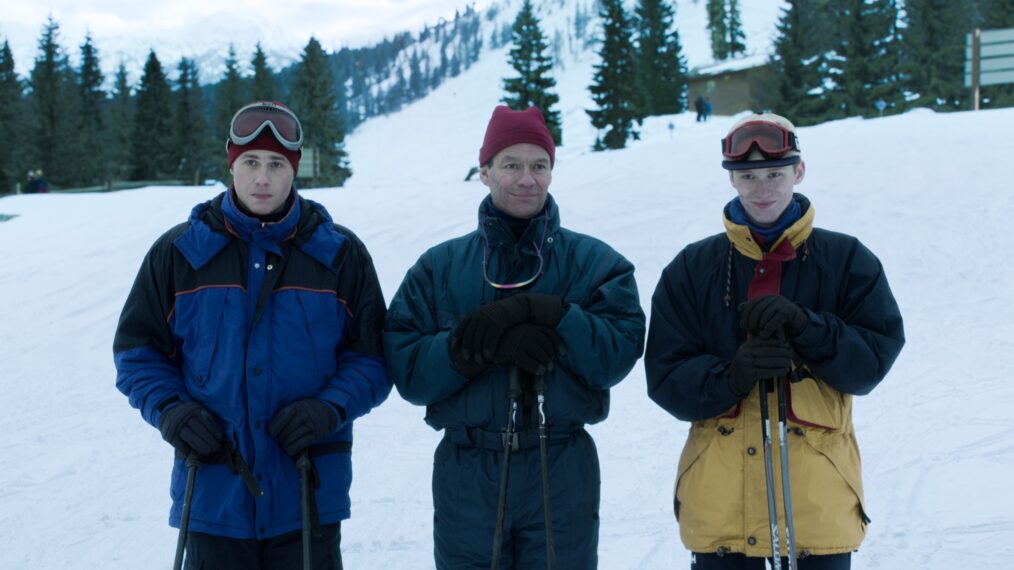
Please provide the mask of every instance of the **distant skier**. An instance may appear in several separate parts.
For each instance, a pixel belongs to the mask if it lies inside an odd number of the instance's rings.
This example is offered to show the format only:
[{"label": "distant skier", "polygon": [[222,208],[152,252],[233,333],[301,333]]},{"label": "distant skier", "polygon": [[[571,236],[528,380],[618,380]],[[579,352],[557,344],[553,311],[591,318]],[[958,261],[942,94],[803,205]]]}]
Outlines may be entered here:
[{"label": "distant skier", "polygon": [[197,471],[187,545],[187,568],[222,569],[290,569],[302,567],[300,476],[295,458],[308,452],[318,486],[314,495],[320,524],[312,540],[312,568],[319,570],[341,569],[341,521],[350,515],[352,423],[385,399],[392,388],[384,370],[381,333],[386,306],[366,246],[349,230],[336,224],[323,206],[299,196],[292,182],[301,156],[303,131],[296,115],[283,105],[261,101],[241,108],[232,119],[226,153],[233,183],[227,191],[193,209],[189,220],[160,237],[146,256],[122,312],[114,340],[117,387],[176,450],[171,489],[170,525],[180,526],[188,455],[196,455],[204,465]]},{"label": "distant skier", "polygon": [[696,122],[702,122],[706,119],[705,112],[705,101],[703,95],[698,95],[694,100],[693,106],[696,113]]},{"label": "distant skier", "polygon": [[26,182],[23,193],[26,194],[34,194],[38,192],[38,185],[39,183],[34,169],[29,169],[26,175]]},{"label": "distant skier", "polygon": [[[556,147],[538,108],[516,111],[498,105],[490,119],[479,155],[480,179],[491,191],[479,206],[477,230],[429,249],[408,272],[390,306],[384,337],[388,368],[401,395],[412,403],[427,406],[426,422],[445,435],[435,451],[433,481],[435,561],[437,569],[490,568],[497,535],[503,540],[495,555],[501,568],[545,568],[548,552],[555,552],[556,568],[574,570],[596,569],[599,522],[600,471],[595,446],[584,426],[606,419],[610,389],[627,375],[642,352],[645,318],[639,302],[632,264],[600,240],[561,228],[559,208],[549,193]],[[544,416],[548,435],[548,478],[540,482],[541,452],[538,426]],[[549,486],[551,526],[545,525],[544,489]],[[500,472],[508,456],[513,457],[506,480]],[[538,391],[545,384],[544,406],[539,405]],[[512,378],[517,379],[517,397],[511,396]],[[510,401],[517,401],[518,413],[510,414]],[[498,503],[502,486],[507,501]]]},{"label": "distant skier", "polygon": [[703,104],[703,121],[707,122],[710,119],[713,112],[713,105],[710,98],[705,98]]},{"label": "distant skier", "polygon": [[45,177],[42,169],[37,169],[34,174],[35,193],[49,193],[49,187],[48,182]]},{"label": "distant skier", "polygon": [[[645,362],[649,397],[674,416],[693,423],[677,469],[674,507],[684,545],[694,553],[693,570],[740,570],[765,568],[764,558],[773,556],[764,464],[778,466],[782,455],[763,453],[761,397],[774,411],[779,393],[760,389],[766,381],[783,387],[787,404],[789,480],[795,524],[795,545],[801,570],[837,570],[850,568],[850,553],[861,545],[869,520],[864,504],[859,455],[852,419],[852,396],[868,394],[884,378],[905,343],[902,318],[879,259],[854,237],[813,227],[814,209],[807,197],[792,192],[806,172],[793,123],[775,114],[751,115],[737,122],[723,140],[723,167],[730,171],[730,181],[738,195],[724,209],[725,232],[687,246],[665,269],[654,293]],[[784,510],[777,508],[781,554],[787,554]],[[773,496],[782,497],[781,487],[774,484]]]}]

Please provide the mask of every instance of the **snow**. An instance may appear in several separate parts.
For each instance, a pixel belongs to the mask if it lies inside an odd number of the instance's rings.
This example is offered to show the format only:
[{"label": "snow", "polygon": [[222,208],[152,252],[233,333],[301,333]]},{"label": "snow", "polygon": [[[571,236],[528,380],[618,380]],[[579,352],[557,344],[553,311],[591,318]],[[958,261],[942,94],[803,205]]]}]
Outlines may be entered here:
[{"label": "snow", "polygon": [[[887,379],[871,395],[855,399],[855,419],[864,462],[866,502],[873,521],[853,568],[1010,568],[1014,549],[1014,498],[1008,481],[1014,469],[1014,265],[1007,260],[1014,238],[1007,224],[1014,205],[998,150],[1014,122],[1014,109],[943,114],[922,110],[878,120],[848,119],[799,130],[808,173],[800,188],[815,204],[816,225],[856,235],[881,258],[905,318],[908,343]],[[170,448],[115,389],[111,345],[117,317],[144,253],[159,234],[186,217],[191,207],[223,190],[219,187],[157,187],[107,194],[13,196],[0,199],[0,214],[18,215],[0,224],[0,347],[0,569],[169,569],[177,533],[167,525]],[[355,176],[345,188],[303,191],[366,241],[388,300],[419,253],[437,242],[471,231],[485,186],[462,179],[476,160],[486,120],[500,96],[500,79],[508,72],[505,49],[487,55],[467,72],[401,112],[364,123],[347,141]],[[684,245],[722,230],[720,208],[735,194],[720,166],[717,142],[736,117],[717,117],[700,125],[689,115],[651,118],[642,127],[642,139],[623,151],[590,153],[595,134],[584,112],[593,57],[585,53],[558,77],[566,145],[559,149],[551,192],[560,204],[563,226],[600,237],[633,261],[645,311],[661,270]],[[610,418],[592,428],[602,464],[600,567],[606,569],[688,568],[689,555],[680,544],[670,505],[676,463],[689,426],[669,416],[647,398],[641,364],[613,392]],[[432,451],[441,436],[423,424],[423,411],[396,394],[356,425],[352,518],[343,524],[342,550],[347,568],[432,569]]]}]

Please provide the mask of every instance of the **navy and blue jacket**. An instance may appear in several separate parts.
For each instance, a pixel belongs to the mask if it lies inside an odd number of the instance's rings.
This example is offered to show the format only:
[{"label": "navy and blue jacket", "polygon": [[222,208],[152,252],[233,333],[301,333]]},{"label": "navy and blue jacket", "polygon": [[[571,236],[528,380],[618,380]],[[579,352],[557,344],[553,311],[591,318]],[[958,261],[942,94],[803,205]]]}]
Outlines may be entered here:
[{"label": "navy and blue jacket", "polygon": [[427,406],[426,422],[436,429],[478,428],[490,431],[503,430],[507,420],[508,364],[491,367],[471,380],[459,373],[452,363],[447,346],[457,324],[480,306],[511,294],[488,285],[483,273],[484,258],[488,257],[488,278],[497,283],[519,283],[540,272],[539,249],[543,259],[540,277],[524,291],[560,295],[568,309],[556,328],[568,351],[556,359],[554,369],[545,375],[547,425],[564,427],[601,422],[608,415],[609,389],[625,377],[643,352],[645,317],[638,298],[632,263],[601,241],[560,227],[559,211],[551,195],[542,214],[532,219],[520,239],[516,239],[507,223],[495,215],[489,196],[481,203],[477,230],[429,249],[408,272],[389,308],[384,338],[388,368],[401,395],[411,403]]},{"label": "navy and blue jacket", "polygon": [[[345,410],[345,420],[335,433],[315,447],[315,465],[321,481],[316,496],[321,524],[331,524],[350,516],[352,422],[385,400],[392,386],[384,370],[381,334],[386,309],[372,261],[363,243],[350,231],[334,223],[323,206],[297,196],[283,220],[265,224],[236,210],[230,191],[194,208],[188,221],[173,228],[157,240],[146,256],[121,314],[113,345],[118,387],[149,424],[159,426],[161,415],[175,401],[199,401],[217,417],[228,441],[241,454],[265,495],[255,498],[237,475],[224,464],[206,464],[198,471],[189,529],[234,538],[267,538],[300,529],[300,477],[294,463],[267,432],[267,424],[279,409],[302,398],[319,398]],[[185,462],[177,458],[172,474],[170,524],[179,526],[186,475]]]}]

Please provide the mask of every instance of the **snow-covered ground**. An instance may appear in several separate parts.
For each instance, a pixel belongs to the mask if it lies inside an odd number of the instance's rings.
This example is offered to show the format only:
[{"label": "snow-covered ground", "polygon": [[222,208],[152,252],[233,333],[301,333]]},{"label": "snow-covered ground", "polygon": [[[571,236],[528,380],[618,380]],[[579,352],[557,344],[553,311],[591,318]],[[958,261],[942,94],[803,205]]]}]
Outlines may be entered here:
[{"label": "snow-covered ground", "polygon": [[[1014,241],[1009,225],[1014,199],[999,156],[1014,122],[1014,109],[938,115],[924,110],[879,120],[850,119],[799,130],[809,172],[800,190],[813,200],[817,225],[855,234],[880,256],[905,317],[908,343],[884,384],[854,404],[872,526],[854,562],[854,569],[945,568],[1007,569],[1014,555],[1014,412],[1014,264],[1008,260]],[[111,343],[116,320],[141,258],[155,238],[222,187],[154,188],[111,194],[14,196],[0,199],[0,214],[18,214],[0,229],[0,569],[170,569],[177,531],[166,526],[171,450],[114,388]],[[685,244],[721,231],[720,209],[734,194],[720,165],[717,142],[735,119],[721,116],[699,125],[689,115],[649,119],[642,129],[642,140],[622,152],[590,153],[594,133],[584,115],[591,64],[587,56],[570,62],[559,80],[566,146],[560,149],[551,190],[561,207],[563,225],[602,238],[634,262],[645,310],[662,268]],[[507,69],[503,49],[397,115],[364,123],[347,142],[355,174],[346,188],[305,191],[361,236],[373,254],[386,297],[393,295],[405,271],[428,246],[473,229],[477,204],[487,191],[478,181],[464,182]],[[679,542],[670,502],[676,463],[688,427],[649,402],[640,365],[614,391],[610,418],[593,428],[602,463],[601,569],[688,568],[690,558]],[[431,451],[441,436],[423,424],[423,409],[407,404],[396,394],[356,426],[352,519],[343,524],[343,552],[347,568],[432,569]]]}]

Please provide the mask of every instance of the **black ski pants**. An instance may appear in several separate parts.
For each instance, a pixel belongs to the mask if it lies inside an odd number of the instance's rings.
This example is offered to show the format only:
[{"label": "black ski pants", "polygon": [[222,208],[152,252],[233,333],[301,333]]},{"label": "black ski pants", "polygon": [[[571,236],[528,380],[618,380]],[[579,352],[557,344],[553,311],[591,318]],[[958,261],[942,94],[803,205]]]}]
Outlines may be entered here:
[{"label": "black ski pants", "polygon": [[[190,531],[188,535],[184,569],[189,570],[290,570],[303,568],[301,531],[265,539],[237,539]],[[322,537],[312,539],[312,569],[317,570],[343,570],[340,549],[340,523],[329,525],[321,525]]]},{"label": "black ski pants", "polygon": [[[747,557],[742,554],[725,554],[720,556],[713,553],[692,553],[691,570],[764,570],[770,567],[770,560],[765,558]],[[851,553],[830,555],[813,555],[798,559],[798,570],[849,570],[851,565],[850,559]],[[786,558],[782,558],[782,569],[788,569],[788,563]]]}]

